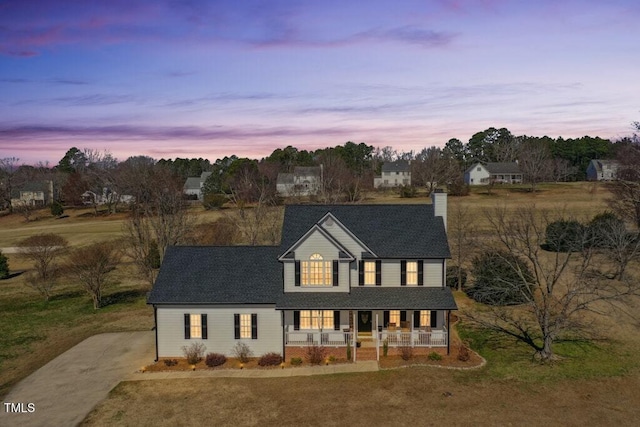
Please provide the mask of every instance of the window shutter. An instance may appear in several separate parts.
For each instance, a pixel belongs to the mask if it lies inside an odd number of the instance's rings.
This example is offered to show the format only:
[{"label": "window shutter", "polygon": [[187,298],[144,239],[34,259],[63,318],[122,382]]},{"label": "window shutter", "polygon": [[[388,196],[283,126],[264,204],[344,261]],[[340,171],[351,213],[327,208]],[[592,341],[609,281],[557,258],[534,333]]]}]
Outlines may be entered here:
[{"label": "window shutter", "polygon": [[407,261],[406,260],[402,260],[401,263],[401,286],[406,286],[406,265]]},{"label": "window shutter", "polygon": [[294,318],[294,330],[300,330],[300,311],[295,311],[293,312]]},{"label": "window shutter", "polygon": [[402,322],[406,322],[407,320],[407,312],[403,310],[401,311],[400,312],[400,321]]},{"label": "window shutter", "polygon": [[184,315],[184,338],[186,339],[190,339],[190,314],[186,313]]},{"label": "window shutter", "polygon": [[418,284],[419,286],[423,286],[424,282],[424,264],[423,260],[419,260],[417,261],[418,273]]},{"label": "window shutter", "polygon": [[383,319],[384,327],[388,327],[388,326],[390,322],[390,310],[389,312],[388,310],[383,312]]},{"label": "window shutter", "polygon": [[376,286],[381,286],[382,279],[381,276],[381,267],[382,261],[380,260],[376,260],[376,265],[375,263],[376,269]]},{"label": "window shutter", "polygon": [[333,286],[339,286],[339,262],[336,260],[334,260],[333,263]]},{"label": "window shutter", "polygon": [[362,260],[360,261],[359,262],[359,286],[364,286],[364,261]]},{"label": "window shutter", "polygon": [[240,314],[234,314],[234,329],[235,339],[240,339]]},{"label": "window shutter", "polygon": [[300,261],[295,261],[295,286],[300,286],[301,281],[300,266]]},{"label": "window shutter", "polygon": [[257,318],[257,314],[255,313],[253,314],[251,314],[251,319],[252,335],[252,339],[257,339],[258,337],[258,331]]},{"label": "window shutter", "polygon": [[430,314],[430,325],[432,328],[436,328],[437,326],[437,311],[431,311]]},{"label": "window shutter", "polygon": [[413,324],[414,328],[418,328],[421,326],[420,323],[420,311],[414,311],[413,320]]},{"label": "window shutter", "polygon": [[206,339],[208,338],[207,323],[207,314],[201,314],[202,339]]},{"label": "window shutter", "polygon": [[340,311],[334,311],[334,330],[339,331],[340,329]]}]

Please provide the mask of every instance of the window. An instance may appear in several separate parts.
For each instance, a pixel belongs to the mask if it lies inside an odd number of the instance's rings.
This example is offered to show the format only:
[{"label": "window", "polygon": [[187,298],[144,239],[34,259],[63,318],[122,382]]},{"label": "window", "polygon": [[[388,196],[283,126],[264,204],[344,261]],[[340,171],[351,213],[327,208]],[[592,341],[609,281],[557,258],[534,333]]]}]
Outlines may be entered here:
[{"label": "window", "polygon": [[258,339],[258,329],[257,314],[239,314],[237,312],[234,316],[234,339]]},{"label": "window", "polygon": [[400,327],[400,322],[401,320],[400,315],[400,311],[398,310],[391,310],[389,313],[389,322],[390,324],[394,324],[398,327]]},{"label": "window", "polygon": [[207,314],[196,314],[184,313],[184,339],[207,339]]},{"label": "window", "polygon": [[323,257],[317,253],[310,256],[309,261],[301,261],[301,284],[304,286],[332,286],[332,265],[331,261],[323,261]]},{"label": "window", "polygon": [[365,261],[364,264],[364,284],[367,285],[375,285],[376,283],[376,265],[375,261]]},{"label": "window", "polygon": [[431,319],[430,310],[421,310],[420,313],[420,326],[430,326],[431,322]]},{"label": "window", "polygon": [[406,266],[406,281],[407,285],[417,285],[418,283],[418,270],[417,261],[407,261]]},{"label": "window", "polygon": [[481,171],[481,167],[477,167],[477,171]]},{"label": "window", "polygon": [[334,329],[334,312],[331,310],[300,310],[300,329]]},{"label": "window", "polygon": [[240,317],[240,338],[251,338],[251,315],[249,314],[241,314]]}]

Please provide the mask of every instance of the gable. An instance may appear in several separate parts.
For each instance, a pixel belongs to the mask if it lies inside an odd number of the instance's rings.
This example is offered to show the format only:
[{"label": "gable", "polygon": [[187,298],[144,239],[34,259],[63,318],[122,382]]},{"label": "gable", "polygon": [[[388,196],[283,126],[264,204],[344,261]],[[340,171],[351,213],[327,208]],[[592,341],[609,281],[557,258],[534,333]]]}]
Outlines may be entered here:
[{"label": "gable", "polygon": [[330,260],[332,259],[345,258],[340,256],[341,253],[348,255],[348,258],[355,259],[343,245],[332,236],[316,224],[300,239],[283,253],[279,260],[292,259],[291,254],[295,254],[295,259],[300,259],[307,260],[313,254],[318,253],[325,259]]}]

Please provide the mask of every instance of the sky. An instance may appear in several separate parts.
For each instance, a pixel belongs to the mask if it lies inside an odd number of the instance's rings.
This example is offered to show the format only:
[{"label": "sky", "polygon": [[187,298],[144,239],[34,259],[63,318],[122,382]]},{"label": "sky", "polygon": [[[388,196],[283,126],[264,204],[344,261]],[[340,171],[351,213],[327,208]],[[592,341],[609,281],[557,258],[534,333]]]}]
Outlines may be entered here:
[{"label": "sky", "polygon": [[466,142],[473,134],[491,127],[507,127],[514,135],[619,138],[632,134],[631,122],[640,120],[640,3],[636,0],[520,0],[324,1],[73,0],[0,0],[0,157],[18,157],[21,163],[49,162],[55,166],[70,147],[106,150],[120,160],[136,154],[155,158],[202,157],[212,161],[232,154],[260,158],[288,145],[310,150],[352,142],[407,151],[443,145],[452,137]]}]

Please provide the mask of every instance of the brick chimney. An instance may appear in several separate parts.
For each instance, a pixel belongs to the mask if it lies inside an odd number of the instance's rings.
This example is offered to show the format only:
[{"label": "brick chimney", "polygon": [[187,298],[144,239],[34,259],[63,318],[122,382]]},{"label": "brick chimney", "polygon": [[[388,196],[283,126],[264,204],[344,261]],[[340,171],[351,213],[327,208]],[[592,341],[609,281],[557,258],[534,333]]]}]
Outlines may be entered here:
[{"label": "brick chimney", "polygon": [[435,217],[442,217],[444,222],[445,232],[447,229],[447,194],[441,189],[435,189],[431,195],[433,208]]}]

